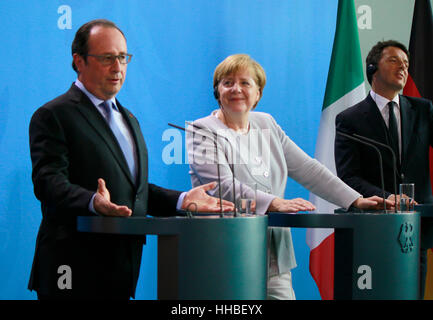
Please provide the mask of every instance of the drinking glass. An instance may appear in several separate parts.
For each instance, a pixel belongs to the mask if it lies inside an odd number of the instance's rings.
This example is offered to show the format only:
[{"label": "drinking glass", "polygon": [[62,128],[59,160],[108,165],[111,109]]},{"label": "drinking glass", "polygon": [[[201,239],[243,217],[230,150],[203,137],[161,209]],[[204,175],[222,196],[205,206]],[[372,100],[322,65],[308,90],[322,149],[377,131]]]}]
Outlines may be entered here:
[{"label": "drinking glass", "polygon": [[403,183],[399,185],[400,203],[400,208],[399,212],[413,212],[414,210],[414,187],[415,189],[414,183]]},{"label": "drinking glass", "polygon": [[238,213],[245,214],[255,214],[256,199],[257,187],[257,183],[239,183],[239,191],[237,191],[236,204],[237,209]]}]

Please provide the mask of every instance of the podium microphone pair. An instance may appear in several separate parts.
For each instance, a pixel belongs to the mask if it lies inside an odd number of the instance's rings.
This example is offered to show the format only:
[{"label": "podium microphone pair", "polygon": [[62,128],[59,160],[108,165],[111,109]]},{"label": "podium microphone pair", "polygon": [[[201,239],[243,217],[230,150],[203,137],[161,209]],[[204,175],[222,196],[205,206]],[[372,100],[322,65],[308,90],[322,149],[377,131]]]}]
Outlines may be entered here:
[{"label": "podium microphone pair", "polygon": [[374,145],[378,145],[384,147],[390,151],[393,157],[394,189],[395,209],[395,213],[397,213],[397,195],[396,176],[397,172],[396,167],[396,156],[394,151],[391,147],[387,145],[367,137],[356,134],[351,135],[343,132],[339,130],[336,130],[336,134],[340,135],[352,140],[371,147],[378,153],[379,161],[380,174],[381,178],[381,183],[384,207],[384,212],[386,212],[386,202],[384,181],[383,162],[381,153],[379,149]]},{"label": "podium microphone pair", "polygon": [[[218,153],[218,138],[220,137],[224,138],[227,142],[231,149],[232,155],[232,164],[231,168],[232,172],[233,196],[234,212],[234,217],[237,217],[238,215],[236,204],[236,196],[234,164],[233,157],[234,159],[233,147],[228,140],[228,138],[223,136],[218,135],[217,133],[207,129],[201,127],[192,123],[185,121],[185,123],[195,128],[211,134],[214,138],[215,154],[217,162],[217,168],[218,186],[220,206],[220,217],[224,217],[222,198],[221,186],[220,167]],[[169,126],[194,134],[197,134],[203,137],[209,137],[194,130],[189,130],[183,127],[168,123]]]}]

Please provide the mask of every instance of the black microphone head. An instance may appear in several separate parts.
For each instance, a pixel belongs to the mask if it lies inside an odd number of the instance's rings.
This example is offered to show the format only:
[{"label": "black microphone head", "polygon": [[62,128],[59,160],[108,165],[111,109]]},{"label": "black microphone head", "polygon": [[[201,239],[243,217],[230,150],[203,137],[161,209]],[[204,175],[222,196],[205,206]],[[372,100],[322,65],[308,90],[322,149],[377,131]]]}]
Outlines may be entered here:
[{"label": "black microphone head", "polygon": [[377,70],[377,66],[375,64],[371,63],[367,66],[366,70],[367,78],[370,84],[371,84],[372,80],[373,73],[374,74]]},{"label": "black microphone head", "polygon": [[214,88],[214,92],[213,93],[216,100],[219,100],[219,95],[218,88],[216,85]]}]

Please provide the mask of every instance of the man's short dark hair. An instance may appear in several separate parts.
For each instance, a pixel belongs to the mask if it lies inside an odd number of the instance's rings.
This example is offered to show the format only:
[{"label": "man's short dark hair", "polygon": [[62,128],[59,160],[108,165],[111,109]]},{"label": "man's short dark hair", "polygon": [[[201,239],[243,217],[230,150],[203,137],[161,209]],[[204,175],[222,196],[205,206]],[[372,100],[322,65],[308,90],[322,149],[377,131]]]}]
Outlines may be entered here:
[{"label": "man's short dark hair", "polygon": [[[126,38],[122,31],[118,28],[114,22],[104,19],[97,19],[88,22],[81,26],[77,31],[71,47],[72,55],[77,54],[83,57],[85,62],[87,62],[88,47],[88,43],[89,35],[93,27],[97,26],[101,26],[113,28],[117,29],[122,34],[126,42]],[[78,70],[76,67],[74,61],[72,61],[72,67],[78,74]]]},{"label": "man's short dark hair", "polygon": [[[372,48],[368,54],[366,60],[366,67],[367,73],[366,71],[368,81],[371,86],[372,82],[372,77],[375,71],[377,70],[378,64],[382,56],[383,50],[388,47],[396,47],[402,50],[406,54],[409,60],[409,52],[405,45],[395,40],[390,40],[386,41],[380,41],[375,45]],[[369,69],[371,65],[374,66],[373,69]]]}]

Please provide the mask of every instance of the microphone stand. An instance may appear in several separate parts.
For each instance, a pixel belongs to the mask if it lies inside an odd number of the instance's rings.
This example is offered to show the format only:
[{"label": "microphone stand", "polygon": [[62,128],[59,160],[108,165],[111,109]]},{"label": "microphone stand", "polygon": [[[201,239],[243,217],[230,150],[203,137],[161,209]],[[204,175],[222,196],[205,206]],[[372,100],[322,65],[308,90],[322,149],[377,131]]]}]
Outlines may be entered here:
[{"label": "microphone stand", "polygon": [[[222,200],[221,188],[220,179],[220,169],[218,161],[217,163],[217,167],[218,183],[219,183],[218,187],[220,204],[220,217],[224,217],[223,207]],[[190,131],[185,129],[185,128],[169,123],[168,124],[169,126],[182,130],[186,132],[193,132],[194,134],[194,131]],[[216,142],[216,139],[214,142],[216,155],[218,159],[218,150]]]},{"label": "microphone stand", "polygon": [[[219,197],[220,203],[220,217],[224,217],[224,214],[222,206],[221,180],[220,173],[219,155],[218,154],[217,140],[219,136],[218,134],[209,130],[200,127],[192,123],[186,122],[187,124],[193,126],[193,127],[210,133],[214,136],[214,140],[215,152],[217,160],[217,168]],[[232,170],[233,184],[234,216],[237,217],[238,215],[236,205],[236,199],[234,175],[234,164],[232,164],[231,168]],[[195,134],[197,134],[203,137],[209,137],[196,131],[192,130],[192,131],[182,127],[169,123],[168,125],[181,130]],[[232,154],[232,160],[233,158],[233,148],[226,137],[223,137],[228,143],[231,148]]]},{"label": "microphone stand", "polygon": [[[197,129],[205,131],[212,134],[214,136],[215,142],[215,147],[216,145],[217,138],[220,137],[224,138],[229,146],[230,146],[232,158],[232,163],[231,167],[232,173],[233,196],[234,210],[234,217],[237,217],[238,215],[236,203],[236,194],[235,181],[234,160],[234,154],[233,147],[227,137],[219,135],[217,133],[207,129],[201,127],[187,121],[185,121],[185,123],[192,126]],[[219,158],[217,153],[217,159],[218,171],[219,169]],[[198,132],[192,131],[193,133],[197,133]],[[219,182],[220,184],[220,179]]]},{"label": "microphone stand", "polygon": [[354,137],[348,134],[342,132],[336,129],[336,133],[349,139],[360,143],[369,146],[373,148],[377,151],[379,159],[380,168],[380,172],[382,189],[384,208],[384,212],[386,213],[385,191],[384,182],[384,178],[382,161],[382,157],[380,152],[378,148],[374,145],[360,139]]},{"label": "microphone stand", "polygon": [[393,180],[394,184],[395,212],[396,214],[397,212],[397,188],[396,183],[397,169],[396,171],[397,163],[397,159],[394,150],[389,146],[380,142],[374,140],[367,137],[356,134],[353,134],[353,136],[370,142],[381,146],[384,147],[390,151],[392,155],[393,159],[393,171],[394,175]]}]

